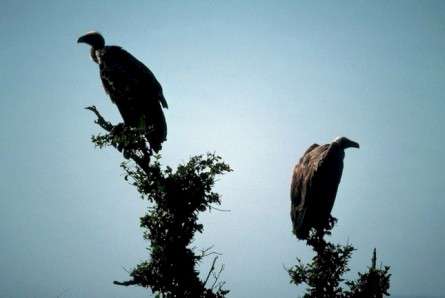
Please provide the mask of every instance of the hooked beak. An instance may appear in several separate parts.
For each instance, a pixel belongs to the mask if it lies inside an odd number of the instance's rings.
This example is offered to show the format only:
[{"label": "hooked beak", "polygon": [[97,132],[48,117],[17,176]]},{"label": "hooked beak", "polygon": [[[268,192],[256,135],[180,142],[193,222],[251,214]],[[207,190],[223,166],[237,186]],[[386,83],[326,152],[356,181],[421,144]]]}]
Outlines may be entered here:
[{"label": "hooked beak", "polygon": [[360,147],[359,143],[352,141],[350,141],[350,143],[349,147],[357,148],[361,148]]},{"label": "hooked beak", "polygon": [[77,43],[86,43],[86,36],[81,36],[77,41]]}]

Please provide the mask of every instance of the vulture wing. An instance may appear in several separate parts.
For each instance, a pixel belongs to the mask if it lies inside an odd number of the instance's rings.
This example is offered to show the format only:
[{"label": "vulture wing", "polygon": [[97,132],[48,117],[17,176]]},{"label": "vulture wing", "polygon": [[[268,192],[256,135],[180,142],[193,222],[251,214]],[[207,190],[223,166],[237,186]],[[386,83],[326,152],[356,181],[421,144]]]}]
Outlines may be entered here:
[{"label": "vulture wing", "polygon": [[[101,78],[104,84],[105,89],[110,95],[133,96],[145,96],[145,101],[159,101],[165,109],[169,107],[164,97],[161,85],[157,80],[152,72],[141,62],[133,56],[121,48],[116,46],[107,46],[101,56],[100,66],[101,74]],[[112,98],[113,101],[120,100],[117,98]]]}]

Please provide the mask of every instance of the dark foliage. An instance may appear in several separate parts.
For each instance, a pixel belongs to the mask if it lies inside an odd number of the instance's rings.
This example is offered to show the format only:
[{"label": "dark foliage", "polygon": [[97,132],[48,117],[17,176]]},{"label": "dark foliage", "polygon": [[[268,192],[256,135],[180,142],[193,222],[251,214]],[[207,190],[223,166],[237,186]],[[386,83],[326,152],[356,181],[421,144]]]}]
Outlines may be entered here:
[{"label": "dark foliage", "polygon": [[162,169],[159,155],[154,155],[151,149],[147,147],[146,139],[143,131],[120,124],[115,126],[105,120],[94,107],[88,107],[98,118],[95,122],[109,133],[91,137],[92,141],[99,147],[112,146],[119,150],[127,160],[120,165],[126,173],[125,179],[135,186],[142,197],[150,203],[147,213],[140,220],[140,225],[144,230],[144,238],[150,242],[149,250],[150,254],[149,260],[141,263],[130,273],[132,280],[121,282],[113,282],[118,285],[137,285],[149,288],[159,297],[186,297],[219,298],[224,297],[230,291],[223,289],[224,282],[219,281],[222,266],[217,270],[216,262],[218,257],[214,258],[210,269],[205,280],[199,279],[199,273],[196,268],[198,263],[205,257],[212,254],[209,249],[197,252],[189,246],[196,232],[202,233],[203,227],[198,221],[198,214],[220,204],[220,195],[212,191],[217,176],[232,170],[218,155],[212,154],[194,156],[186,163],[178,166],[176,170],[169,167]]},{"label": "dark foliage", "polygon": [[[342,277],[345,273],[349,271],[348,262],[351,257],[354,250],[353,246],[349,244],[343,245],[333,244],[325,240],[323,236],[330,235],[336,220],[331,216],[328,227],[322,231],[311,230],[307,241],[307,245],[311,246],[315,253],[315,255],[310,263],[304,264],[300,259],[296,259],[299,263],[288,270],[292,282],[296,285],[304,284],[308,285],[304,298],[330,298],[334,297],[343,298],[372,298],[383,297],[383,295],[388,295],[390,276],[389,271],[390,267],[386,265],[383,269],[376,267],[376,254],[374,249],[372,264],[367,273],[363,274],[359,273],[359,277],[357,281],[345,281]],[[345,291],[343,284],[349,287]]]},{"label": "dark foliage", "polygon": [[346,282],[350,289],[347,293],[348,297],[361,298],[379,298],[384,296],[382,295],[389,295],[388,291],[390,286],[389,280],[391,275],[389,272],[390,267],[388,266],[377,268],[376,263],[377,259],[376,254],[376,249],[374,249],[373,254],[371,267],[369,267],[368,272],[364,273],[358,273],[359,277],[356,281],[350,281]]}]

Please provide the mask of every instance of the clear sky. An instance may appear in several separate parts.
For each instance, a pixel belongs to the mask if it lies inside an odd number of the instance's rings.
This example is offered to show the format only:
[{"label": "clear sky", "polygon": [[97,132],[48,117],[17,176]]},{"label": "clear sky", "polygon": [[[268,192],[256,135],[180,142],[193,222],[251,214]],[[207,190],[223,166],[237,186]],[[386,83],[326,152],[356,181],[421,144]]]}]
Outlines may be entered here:
[{"label": "clear sky", "polygon": [[[223,277],[234,298],[257,297],[294,297],[302,291],[289,284],[289,277],[282,267],[295,264],[295,257],[310,260],[311,251],[291,234],[289,188],[292,167],[310,144],[328,142],[340,134],[360,142],[360,150],[347,150],[343,176],[333,213],[339,220],[331,240],[341,243],[351,242],[357,249],[351,261],[351,277],[368,267],[373,247],[377,247],[379,260],[391,266],[391,294],[442,295],[445,291],[444,179],[445,41],[445,1],[150,1],[22,1],[2,0],[0,12],[0,128],[0,190],[0,287],[3,297],[148,297],[145,289],[113,286],[112,280],[124,280],[129,276],[122,267],[130,269],[148,256],[138,221],[146,205],[138,196],[134,188],[124,182],[119,164],[122,156],[112,150],[96,150],[89,137],[100,130],[93,124],[94,116],[82,107],[94,104],[112,121],[120,121],[119,113],[104,93],[99,79],[97,66],[90,60],[88,46],[76,44],[77,37],[90,30],[100,30],[109,44],[121,45],[149,66],[163,85],[170,108],[166,113],[169,132],[163,151],[163,164],[176,165],[194,154],[217,151],[236,171],[221,178],[216,188],[223,196],[223,208],[232,212],[213,212],[202,217],[207,230],[196,238],[195,245],[203,247],[214,245],[226,266]],[[206,262],[200,270],[207,272]]]}]

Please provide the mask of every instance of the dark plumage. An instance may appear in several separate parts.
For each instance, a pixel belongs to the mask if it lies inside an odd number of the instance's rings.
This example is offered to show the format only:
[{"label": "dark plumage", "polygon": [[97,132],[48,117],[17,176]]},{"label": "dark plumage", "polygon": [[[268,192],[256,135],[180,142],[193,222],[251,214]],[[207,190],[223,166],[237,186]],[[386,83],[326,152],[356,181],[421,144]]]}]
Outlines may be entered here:
[{"label": "dark plumage", "polygon": [[309,147],[294,168],[291,186],[291,218],[293,226],[293,233],[300,239],[307,239],[310,229],[314,228],[319,231],[327,227],[341,177],[343,169],[344,149],[351,147],[359,148],[359,144],[344,137],[334,139],[333,143],[322,145],[314,144]]},{"label": "dark plumage", "polygon": [[78,39],[78,43],[85,43],[91,45],[91,57],[99,66],[101,79],[106,92],[117,106],[125,124],[133,127],[145,129],[145,134],[151,148],[157,153],[162,147],[162,142],[166,141],[167,127],[162,107],[169,108],[163,94],[162,88],[152,72],[141,62],[120,47],[116,46],[105,46],[104,38],[97,32],[91,32],[84,35]]}]

